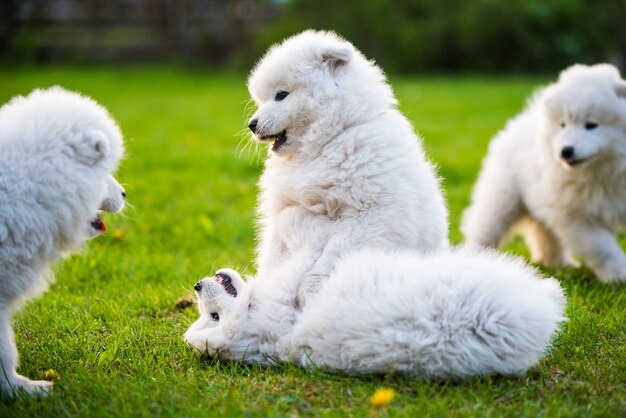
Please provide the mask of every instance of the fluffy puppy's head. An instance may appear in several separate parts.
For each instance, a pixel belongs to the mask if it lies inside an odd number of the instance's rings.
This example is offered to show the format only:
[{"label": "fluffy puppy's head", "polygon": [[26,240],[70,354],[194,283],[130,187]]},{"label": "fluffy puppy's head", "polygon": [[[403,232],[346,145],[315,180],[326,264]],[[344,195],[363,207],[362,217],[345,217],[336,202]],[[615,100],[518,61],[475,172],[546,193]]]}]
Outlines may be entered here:
[{"label": "fluffy puppy's head", "polygon": [[271,144],[272,153],[284,156],[302,153],[314,155],[322,147],[339,133],[353,125],[361,123],[395,105],[396,101],[383,73],[374,63],[369,61],[351,44],[332,32],[323,32],[308,30],[273,46],[258,63],[252,71],[248,83],[249,92],[259,108],[249,122],[249,126],[257,140]]},{"label": "fluffy puppy's head", "polygon": [[575,65],[563,71],[556,83],[546,89],[544,94],[545,122],[546,137],[550,144],[554,157],[561,162],[565,168],[590,167],[610,161],[623,161],[626,157],[626,83],[621,77],[617,68],[607,63],[591,66]]},{"label": "fluffy puppy's head", "polygon": [[34,151],[40,153],[60,152],[77,163],[110,173],[115,170],[124,153],[122,134],[117,124],[106,109],[89,97],[56,86],[48,89],[36,89],[28,95],[15,97],[1,108],[3,117],[0,121],[4,129],[15,131],[13,137],[19,137],[22,145],[29,146]]},{"label": "fluffy puppy's head", "polygon": [[6,141],[3,146],[3,151],[11,154],[29,174],[29,181],[34,185],[30,187],[33,199],[41,204],[42,212],[38,217],[50,220],[40,228],[42,235],[47,227],[54,235],[56,245],[61,252],[71,250],[80,245],[81,240],[97,235],[106,229],[98,214],[101,211],[118,212],[124,207],[125,191],[112,176],[124,152],[121,130],[105,109],[90,98],[56,87],[48,89],[36,90],[27,96],[16,97],[0,109],[0,128]]},{"label": "fluffy puppy's head", "polygon": [[200,320],[205,322],[207,327],[217,327],[226,317],[232,322],[237,315],[239,306],[247,306],[248,302],[248,298],[247,285],[236,271],[229,269],[221,269],[212,277],[208,277],[201,280],[195,284],[194,289],[197,295],[199,312],[201,317]]}]

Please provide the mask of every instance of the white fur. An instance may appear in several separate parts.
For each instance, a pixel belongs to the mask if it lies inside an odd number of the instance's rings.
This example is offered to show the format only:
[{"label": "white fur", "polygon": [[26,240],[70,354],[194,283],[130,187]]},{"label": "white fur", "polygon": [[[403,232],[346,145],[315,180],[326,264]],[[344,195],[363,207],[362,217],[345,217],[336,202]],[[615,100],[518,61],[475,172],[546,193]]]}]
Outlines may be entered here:
[{"label": "white fur", "polygon": [[[282,319],[287,306],[277,307],[273,299],[267,297],[267,281],[252,278],[246,285],[233,270],[221,270],[220,274],[229,275],[238,291],[236,298],[227,294],[214,278],[203,279],[198,295],[201,318],[185,335],[186,341],[197,349],[235,360],[256,361],[266,365],[278,360],[293,361],[304,367],[314,365],[354,374],[399,372],[420,377],[457,379],[486,374],[518,374],[535,365],[547,349],[564,316],[565,299],[558,282],[553,279],[544,280],[538,272],[521,261],[492,252],[461,249],[456,251],[444,250],[426,255],[408,251],[390,253],[374,250],[367,250],[344,257],[331,277],[309,301],[293,326]],[[267,335],[280,335],[279,339],[267,339]],[[211,313],[219,315],[219,320],[211,320]]]},{"label": "white fur", "polygon": [[[329,32],[306,31],[271,48],[254,69],[249,80],[249,91],[259,107],[252,119],[257,124],[255,138],[274,144],[283,131],[286,142],[278,149],[273,145],[260,181],[259,213],[260,226],[256,276],[265,280],[272,280],[298,294],[297,304],[302,305],[329,275],[338,259],[345,254],[361,248],[435,250],[447,246],[447,211],[433,167],[424,155],[420,140],[407,120],[396,108],[396,101],[382,71],[346,41]],[[274,98],[278,91],[290,92],[287,97],[279,101]]]},{"label": "white fur", "polygon": [[[626,258],[615,236],[615,232],[626,220],[626,84],[615,67],[605,64],[592,66],[575,65],[562,72],[557,82],[538,92],[523,113],[510,121],[503,130],[493,139],[473,193],[472,202],[464,215],[462,229],[469,244],[496,247],[507,232],[513,229],[522,232],[535,261],[554,266],[576,263],[574,257],[579,257],[604,281],[626,281]],[[569,146],[576,150],[572,160],[579,163],[571,165],[561,157],[562,149]],[[587,123],[597,124],[596,128],[586,129]]]},{"label": "white fur", "polygon": [[[557,282],[540,280],[537,272],[516,261],[489,253],[453,252],[448,251],[446,210],[435,174],[407,120],[395,108],[395,99],[379,68],[366,60],[352,45],[330,33],[307,31],[272,48],[253,71],[248,86],[259,107],[250,124],[258,139],[274,144],[261,180],[258,274],[246,284],[235,271],[227,269],[196,284],[200,316],[183,337],[193,348],[230,359],[271,364],[275,359],[291,360],[303,366],[314,364],[351,373],[386,373],[396,371],[431,377],[462,377],[493,372],[508,374],[520,372],[533,365],[544,352],[563,315],[564,298]],[[227,293],[224,276],[233,284],[237,294]]]},{"label": "white fur", "polygon": [[560,322],[564,320],[564,294],[555,279],[544,280],[538,272],[517,259],[513,259],[491,253],[463,250],[445,251],[424,256],[408,252],[385,254],[374,251],[366,251],[344,258],[339,264],[337,270],[304,312],[296,325],[291,345],[302,364],[316,364],[353,373],[388,373],[394,371],[439,378],[462,378],[490,373],[509,375],[523,372],[535,364],[545,352]]},{"label": "white fur", "polygon": [[45,291],[52,277],[49,264],[64,254],[79,249],[83,240],[99,233],[91,223],[99,219],[98,210],[113,212],[120,211],[124,204],[123,189],[111,175],[123,154],[122,136],[117,125],[106,110],[90,99],[57,87],[46,90],[36,90],[26,97],[16,97],[0,108],[0,391],[10,396],[22,389],[31,394],[48,392],[51,382],[30,380],[16,373],[18,357],[11,325],[12,314],[27,300]]}]

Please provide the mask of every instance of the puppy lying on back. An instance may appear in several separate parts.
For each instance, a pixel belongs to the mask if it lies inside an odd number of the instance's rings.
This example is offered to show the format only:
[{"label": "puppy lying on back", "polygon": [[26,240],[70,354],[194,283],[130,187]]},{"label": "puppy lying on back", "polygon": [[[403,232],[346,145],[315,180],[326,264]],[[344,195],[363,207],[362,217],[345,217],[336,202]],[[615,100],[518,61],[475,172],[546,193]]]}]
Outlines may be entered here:
[{"label": "puppy lying on back", "polygon": [[[523,373],[545,355],[564,315],[565,298],[557,280],[543,278],[540,273],[523,262],[492,251],[459,249],[422,254],[408,251],[386,252],[371,250],[350,254],[339,261],[337,268],[310,299],[294,324],[285,323],[287,306],[279,306],[274,299],[259,296],[272,291],[281,292],[280,287],[262,279],[250,277],[246,284],[234,270],[222,269],[213,278],[205,278],[195,285],[200,317],[185,334],[186,341],[197,350],[227,359],[272,365],[278,360],[291,361],[302,367],[321,367],[352,374],[378,374],[401,373],[420,378],[459,379],[488,374],[513,375]],[[279,339],[267,338],[279,334]]]},{"label": "puppy lying on back", "polygon": [[465,211],[462,229],[469,244],[496,247],[509,231],[521,231],[534,261],[553,266],[576,264],[574,257],[579,257],[603,281],[626,281],[626,257],[614,234],[626,221],[626,84],[615,67],[606,64],[592,66],[576,65],[562,72],[558,81],[536,94],[525,111],[510,121],[493,140],[473,192],[471,206]]},{"label": "puppy lying on back", "polygon": [[46,394],[52,383],[44,381],[33,381],[16,373],[18,356],[11,324],[11,316],[27,300],[45,291],[51,279],[50,263],[63,255],[80,248],[84,240],[105,232],[105,226],[98,211],[119,212],[124,207],[125,191],[112,176],[123,154],[122,135],[117,125],[105,109],[89,98],[57,87],[45,90],[37,90],[25,97],[16,97],[0,108],[0,391],[12,397],[21,389],[30,394]]}]

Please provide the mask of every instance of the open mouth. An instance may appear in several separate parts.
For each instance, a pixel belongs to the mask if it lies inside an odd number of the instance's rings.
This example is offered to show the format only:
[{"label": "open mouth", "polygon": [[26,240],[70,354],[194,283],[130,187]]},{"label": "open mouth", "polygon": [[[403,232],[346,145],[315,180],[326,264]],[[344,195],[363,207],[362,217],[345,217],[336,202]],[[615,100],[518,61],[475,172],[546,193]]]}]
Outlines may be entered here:
[{"label": "open mouth", "polygon": [[214,278],[215,282],[221,285],[227,293],[234,297],[237,297],[237,291],[235,287],[233,286],[231,277],[223,273],[217,273]]},{"label": "open mouth", "polygon": [[90,224],[98,233],[102,233],[106,232],[106,226],[102,219],[100,217],[98,213],[95,218],[90,222]]},{"label": "open mouth", "polygon": [[277,134],[261,136],[258,140],[265,142],[272,142],[272,151],[276,152],[286,143],[287,139],[286,130],[284,130]]},{"label": "open mouth", "polygon": [[570,158],[562,160],[569,166],[574,166],[579,165],[587,161],[590,158],[577,159],[573,158]]}]

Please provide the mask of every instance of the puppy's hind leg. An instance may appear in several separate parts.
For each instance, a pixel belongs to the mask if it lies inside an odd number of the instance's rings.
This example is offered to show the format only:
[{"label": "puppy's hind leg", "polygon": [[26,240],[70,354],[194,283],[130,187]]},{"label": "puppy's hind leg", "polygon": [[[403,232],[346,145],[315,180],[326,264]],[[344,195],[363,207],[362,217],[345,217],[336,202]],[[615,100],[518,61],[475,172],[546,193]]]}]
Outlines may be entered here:
[{"label": "puppy's hind leg", "polygon": [[498,247],[503,237],[509,230],[514,222],[520,218],[525,212],[525,208],[514,178],[506,172],[504,167],[492,167],[488,163],[480,174],[472,195],[472,204],[464,211],[461,228],[467,245],[474,246]]},{"label": "puppy's hind leg", "polygon": [[516,226],[523,236],[531,254],[531,261],[552,267],[578,266],[579,264],[574,258],[569,255],[556,236],[549,230],[537,221],[525,215]]},{"label": "puppy's hind leg", "polygon": [[20,375],[16,372],[18,361],[18,354],[13,332],[11,326],[11,312],[9,308],[4,307],[0,309],[0,391],[11,397],[15,396],[22,390],[30,395],[47,395],[53,383],[46,381],[34,381]]}]

